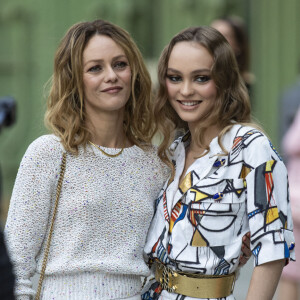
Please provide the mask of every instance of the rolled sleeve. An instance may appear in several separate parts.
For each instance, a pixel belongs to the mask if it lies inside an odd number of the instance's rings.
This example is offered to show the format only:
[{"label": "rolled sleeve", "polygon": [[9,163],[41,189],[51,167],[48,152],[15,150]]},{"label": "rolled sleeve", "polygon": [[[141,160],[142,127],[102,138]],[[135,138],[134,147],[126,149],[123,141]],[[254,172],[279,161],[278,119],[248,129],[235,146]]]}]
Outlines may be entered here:
[{"label": "rolled sleeve", "polygon": [[282,161],[276,160],[270,160],[261,164],[250,172],[246,178],[247,188],[247,211],[251,236],[251,250],[255,257],[254,264],[257,266],[272,261],[283,259],[290,259],[295,260],[295,242],[293,232],[293,227],[289,197],[288,186],[288,180],[286,168]]}]

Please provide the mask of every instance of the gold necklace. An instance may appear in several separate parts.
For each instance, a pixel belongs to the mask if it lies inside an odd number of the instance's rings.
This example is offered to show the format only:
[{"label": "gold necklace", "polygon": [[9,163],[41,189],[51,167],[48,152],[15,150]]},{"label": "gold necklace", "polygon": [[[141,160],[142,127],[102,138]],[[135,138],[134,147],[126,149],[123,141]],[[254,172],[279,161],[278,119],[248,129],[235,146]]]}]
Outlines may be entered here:
[{"label": "gold necklace", "polygon": [[119,156],[123,152],[124,148],[121,148],[121,149],[118,153],[114,154],[110,154],[106,152],[102,149],[101,148],[100,146],[96,145],[90,141],[89,142],[90,144],[101,151],[104,155],[112,158]]}]

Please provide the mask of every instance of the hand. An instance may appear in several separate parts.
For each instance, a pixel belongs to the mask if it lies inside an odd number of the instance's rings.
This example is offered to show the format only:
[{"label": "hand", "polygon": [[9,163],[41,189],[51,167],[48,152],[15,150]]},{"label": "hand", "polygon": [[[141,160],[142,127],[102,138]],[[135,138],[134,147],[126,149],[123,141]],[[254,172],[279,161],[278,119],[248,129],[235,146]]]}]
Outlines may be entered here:
[{"label": "hand", "polygon": [[250,257],[251,257],[252,253],[250,249],[250,232],[249,232],[243,236],[242,241],[243,242],[241,250],[243,252],[239,259],[239,266],[242,266],[246,264]]}]

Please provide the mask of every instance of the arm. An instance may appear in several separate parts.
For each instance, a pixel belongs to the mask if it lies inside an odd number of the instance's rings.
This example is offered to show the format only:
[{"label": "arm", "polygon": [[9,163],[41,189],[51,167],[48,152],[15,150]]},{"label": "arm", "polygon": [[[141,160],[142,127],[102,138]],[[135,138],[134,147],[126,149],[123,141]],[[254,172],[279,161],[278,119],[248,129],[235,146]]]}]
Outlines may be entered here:
[{"label": "arm", "polygon": [[252,275],[250,284],[247,295],[247,300],[257,300],[255,299],[264,300],[269,300],[273,299],[274,294],[276,290],[281,274],[283,268],[285,264],[285,259],[281,259],[260,265],[255,267]]},{"label": "arm", "polygon": [[[49,145],[39,141],[33,143],[26,152],[23,158],[19,168],[12,195],[5,229],[5,235],[10,256],[13,264],[16,277],[15,294],[18,299],[26,300],[33,296],[35,292],[32,288],[31,278],[36,270],[36,258],[41,248],[46,232],[51,205],[52,190],[55,184],[55,167],[52,162],[56,160],[52,158],[54,153],[49,154]],[[58,165],[60,160],[57,158]]]},{"label": "arm", "polygon": [[248,146],[248,152],[244,159],[250,158],[246,163],[254,167],[250,173],[246,176],[247,190],[247,213],[251,237],[251,249],[254,256],[254,270],[249,288],[247,299],[272,299],[273,295],[275,291],[284,265],[289,258],[295,260],[295,252],[292,246],[294,239],[292,229],[292,222],[288,191],[287,172],[285,166],[277,155],[274,149],[266,138],[262,137],[253,143],[254,147]]}]

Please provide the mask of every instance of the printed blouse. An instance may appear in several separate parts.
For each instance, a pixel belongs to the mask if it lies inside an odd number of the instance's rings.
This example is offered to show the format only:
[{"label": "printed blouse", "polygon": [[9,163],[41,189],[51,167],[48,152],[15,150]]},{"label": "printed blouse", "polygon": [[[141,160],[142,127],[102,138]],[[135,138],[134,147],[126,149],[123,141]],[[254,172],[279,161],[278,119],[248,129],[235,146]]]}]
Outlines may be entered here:
[{"label": "printed blouse", "polygon": [[[209,151],[206,155],[196,159],[188,169],[183,180],[179,183],[185,164],[185,148],[190,144],[189,133],[176,140],[171,146],[175,168],[175,176],[172,182],[166,182],[156,201],[156,212],[149,230],[144,253],[151,259],[158,259],[173,270],[211,275],[221,275],[233,273],[237,270],[241,253],[242,239],[243,235],[250,231],[251,235],[250,247],[254,256],[254,266],[284,258],[294,260],[294,239],[288,188],[287,170],[279,155],[266,136],[260,131],[254,128],[236,124],[222,137],[222,143],[227,153],[222,150],[217,137],[212,140]],[[148,292],[144,294],[143,299],[158,299],[162,289],[157,281]],[[167,299],[177,299],[176,295],[163,291]],[[232,294],[225,299],[234,299]],[[185,297],[186,300],[193,298]]]}]

